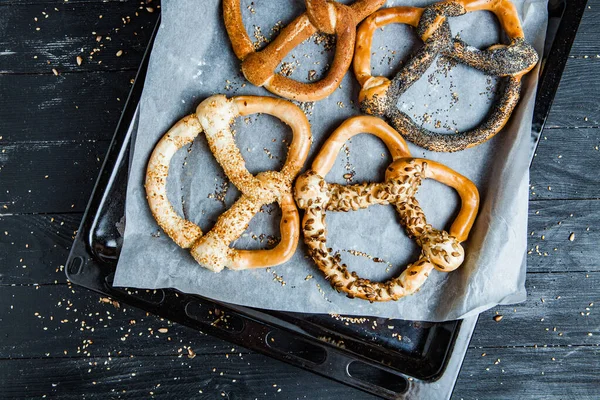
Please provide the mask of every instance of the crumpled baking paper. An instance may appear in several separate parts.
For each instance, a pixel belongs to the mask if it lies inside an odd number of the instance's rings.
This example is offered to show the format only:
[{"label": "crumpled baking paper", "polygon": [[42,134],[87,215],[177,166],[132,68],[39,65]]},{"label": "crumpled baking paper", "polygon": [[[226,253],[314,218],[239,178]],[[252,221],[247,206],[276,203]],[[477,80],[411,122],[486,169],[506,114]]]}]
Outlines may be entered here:
[{"label": "crumpled baking paper", "polygon": [[[162,0],[162,23],[153,48],[141,103],[139,123],[130,168],[126,202],[126,228],[114,285],[147,289],[172,288],[225,302],[261,308],[310,313],[331,313],[429,321],[454,320],[474,315],[498,304],[516,303],[525,300],[526,243],[529,165],[537,138],[530,131],[539,66],[524,78],[520,102],[505,129],[488,143],[456,153],[433,153],[410,144],[412,155],[439,161],[473,180],[481,194],[480,211],[467,243],[465,263],[453,273],[433,272],[418,293],[395,302],[371,303],[335,292],[308,256],[302,240],[292,260],[276,267],[238,272],[225,270],[217,275],[199,266],[187,251],[178,247],[156,224],[147,205],[143,183],[147,161],[157,141],[177,120],[193,112],[201,101],[212,94],[274,96],[245,80],[226,34],[220,0]],[[398,106],[427,128],[448,133],[476,126],[489,109],[499,80],[462,65],[439,60],[402,97]],[[418,258],[419,248],[408,239],[391,206],[375,206],[355,212],[327,214],[329,244],[358,275],[375,280],[386,280],[399,274],[405,266]],[[240,194],[227,180],[209,150],[202,133],[190,146],[179,151],[171,162],[168,184],[168,197],[178,212],[207,231]],[[264,115],[254,115],[236,120],[236,140],[251,173],[282,168],[292,131],[277,119]],[[343,184],[350,175],[352,182],[381,181],[390,158],[381,141],[365,133],[349,140],[326,179]],[[307,168],[324,141],[343,120],[360,113],[357,106],[358,85],[350,69],[339,89],[326,99],[315,103],[296,103],[305,111],[311,124],[314,141],[306,164]],[[261,47],[305,8],[302,0],[241,1],[247,32]],[[390,24],[376,32],[372,49],[373,75],[393,76],[405,58],[421,44],[411,27]],[[296,80],[317,79],[325,74],[333,56],[331,36],[316,35],[293,51],[279,68]],[[458,195],[451,189],[429,179],[423,184],[417,196],[432,226],[448,229],[459,208]],[[451,29],[468,43],[483,49],[505,38],[490,12],[476,12],[450,19]],[[276,205],[267,205],[254,218],[245,234],[231,246],[238,248],[256,249],[273,246],[277,242],[280,211]],[[541,55],[546,31],[547,7],[546,0],[516,0],[516,5],[528,40]],[[424,6],[431,2],[418,0],[388,1],[385,7],[404,5]]]}]

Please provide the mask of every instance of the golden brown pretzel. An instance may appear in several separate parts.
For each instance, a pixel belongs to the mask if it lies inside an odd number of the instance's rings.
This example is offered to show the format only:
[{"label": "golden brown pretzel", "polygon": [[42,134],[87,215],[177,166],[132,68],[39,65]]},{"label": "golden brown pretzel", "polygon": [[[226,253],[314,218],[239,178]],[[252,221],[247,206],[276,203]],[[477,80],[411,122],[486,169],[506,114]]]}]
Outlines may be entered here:
[{"label": "golden brown pretzel", "polygon": [[[412,294],[420,288],[433,268],[447,273],[462,265],[465,253],[460,243],[467,238],[478,211],[479,199],[477,188],[470,180],[441,164],[430,160],[411,158],[406,143],[398,133],[385,122],[375,117],[362,116],[348,119],[338,127],[325,143],[315,159],[310,170],[299,177],[294,187],[294,195],[299,207],[305,211],[302,223],[304,240],[315,263],[336,290],[345,292],[351,298],[356,297],[374,302],[394,300]],[[390,204],[394,205],[409,236],[414,238],[422,250],[419,260],[407,267],[400,276],[384,282],[375,282],[361,278],[354,272],[349,272],[346,265],[340,263],[340,257],[333,255],[327,245],[327,228],[325,222],[325,211],[349,211],[368,207],[374,204]],[[382,140],[391,153],[393,161],[387,169],[384,183],[366,183],[351,185],[330,184],[323,179],[331,169],[342,146],[348,139],[361,132],[371,133]],[[422,179],[434,179],[455,189],[461,198],[462,206],[449,231],[440,231],[428,224],[415,196]]]},{"label": "golden brown pretzel", "polygon": [[[369,114],[387,117],[393,127],[414,143],[429,150],[453,152],[481,144],[495,135],[504,127],[519,99],[521,82],[521,77],[531,70],[538,62],[538,56],[532,46],[526,43],[515,6],[508,0],[449,0],[431,5],[425,8],[409,7],[398,7],[380,10],[367,18],[359,27],[353,67],[356,76],[362,88],[359,94],[359,102],[362,111]],[[429,131],[418,126],[404,113],[397,109],[398,99],[412,84],[420,78],[438,55],[446,56],[491,75],[503,77],[504,83],[500,98],[484,121],[471,130],[454,134],[442,134]],[[425,45],[410,58],[391,81],[384,77],[371,75],[371,47],[373,35],[376,29],[392,23],[400,23],[414,26]],[[459,39],[453,37],[446,18],[462,15],[475,10],[487,10],[494,13],[510,40],[508,45],[496,44],[483,51],[473,48]]]},{"label": "golden brown pretzel", "polygon": [[[243,24],[240,0],[223,0],[223,12],[225,24],[235,54],[242,62],[242,71],[247,80],[257,86],[263,86],[271,92],[285,98],[301,101],[316,101],[327,97],[337,89],[350,66],[353,55],[357,24],[380,7],[386,0],[357,0],[350,7],[333,1],[319,0],[305,0],[307,11],[288,24],[269,45],[260,51],[256,52]],[[336,35],[337,41],[335,56],[328,74],[319,81],[311,83],[298,82],[275,72],[276,68],[289,52],[318,31]]]},{"label": "golden brown pretzel", "polygon": [[[299,215],[291,191],[292,182],[300,171],[307,156],[311,141],[310,126],[305,115],[298,107],[287,101],[268,97],[240,96],[229,99],[222,95],[214,95],[205,100],[196,108],[196,113],[185,117],[174,125],[162,138],[155,147],[148,164],[145,185],[149,205],[154,217],[163,231],[182,248],[191,248],[191,254],[202,266],[217,273],[225,267],[235,270],[266,267],[280,264],[288,260],[294,253],[299,239]],[[219,217],[211,230],[204,234],[197,225],[179,216],[167,198],[166,184],[171,159],[178,149],[192,142],[200,132],[204,132],[211,151],[229,179],[243,193],[236,203]],[[244,160],[235,143],[230,126],[235,117],[261,112],[275,116],[292,128],[293,138],[286,161],[281,171],[265,171],[254,176],[246,169]],[[262,206],[276,201],[283,211],[280,225],[281,241],[275,248],[268,250],[240,250],[229,248],[230,243],[241,236],[254,216]]]}]

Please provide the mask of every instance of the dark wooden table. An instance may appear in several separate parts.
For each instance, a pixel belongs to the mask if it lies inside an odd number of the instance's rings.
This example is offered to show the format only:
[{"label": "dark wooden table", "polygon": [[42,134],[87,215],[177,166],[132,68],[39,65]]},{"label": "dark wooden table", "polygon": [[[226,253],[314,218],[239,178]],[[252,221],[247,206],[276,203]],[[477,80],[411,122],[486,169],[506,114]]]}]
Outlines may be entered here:
[{"label": "dark wooden table", "polygon": [[[122,397],[145,398],[156,396],[213,398],[354,399],[373,398],[353,389],[123,305],[114,304],[66,281],[63,265],[156,18],[158,3],[122,0],[2,0],[0,10],[0,398],[13,397],[111,398]],[[600,398],[600,151],[600,35],[599,12],[593,1],[585,14],[531,170],[527,302],[513,306],[497,307],[481,315],[453,397],[465,398]],[[491,319],[496,314],[504,315],[500,323]]]}]

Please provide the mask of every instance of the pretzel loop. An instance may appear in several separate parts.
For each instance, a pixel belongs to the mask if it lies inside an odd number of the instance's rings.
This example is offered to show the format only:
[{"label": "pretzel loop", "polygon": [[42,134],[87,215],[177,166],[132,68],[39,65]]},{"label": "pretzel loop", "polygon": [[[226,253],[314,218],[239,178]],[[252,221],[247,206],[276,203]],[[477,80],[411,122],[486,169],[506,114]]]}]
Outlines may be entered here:
[{"label": "pretzel loop", "polygon": [[[345,292],[350,297],[356,297],[371,301],[397,300],[418,290],[434,268],[444,272],[453,271],[461,265],[464,259],[464,251],[459,242],[466,240],[476,217],[479,201],[478,191],[473,183],[463,176],[439,163],[425,159],[411,158],[406,144],[400,135],[384,122],[376,117],[353,117],[343,123],[326,142],[317,156],[310,170],[298,178],[294,188],[294,194],[299,207],[305,210],[302,226],[305,241],[310,253],[318,267],[336,290]],[[326,211],[348,211],[366,208],[375,204],[394,206],[407,233],[422,249],[420,257],[415,263],[409,265],[401,275],[384,282],[374,282],[360,277],[354,272],[349,272],[347,266],[341,263],[340,255],[332,255],[327,243]],[[342,145],[347,139],[361,132],[369,132],[382,139],[392,154],[393,161],[386,171],[385,181],[380,183],[366,183],[351,185],[332,184],[325,181],[325,176],[329,172]],[[437,180],[457,190],[461,199],[461,209],[451,227],[449,232],[438,230],[427,224],[426,218],[415,197],[422,180],[427,178]]]},{"label": "pretzel loop", "polygon": [[[263,86],[272,93],[290,99],[301,101],[316,101],[329,96],[340,84],[352,61],[356,32],[356,25],[383,4],[386,0],[358,0],[349,6],[327,0],[306,0],[307,11],[288,24],[272,42],[263,49],[257,52],[245,29],[241,13],[240,0],[223,0],[223,12],[225,25],[235,53],[242,62],[242,71],[247,80],[257,86]],[[277,67],[289,52],[318,31],[336,35],[337,41],[334,59],[327,75],[317,82],[305,83],[296,81],[275,72]]]},{"label": "pretzel loop", "polygon": [[[515,7],[509,0],[452,0],[436,3],[425,8],[409,7],[397,7],[378,11],[367,18],[359,27],[354,62],[354,70],[361,87],[359,101],[362,112],[387,118],[393,126],[409,140],[420,146],[433,151],[457,151],[483,143],[499,132],[507,122],[519,99],[521,78],[537,64],[539,57],[531,45],[525,42],[524,36]],[[503,86],[499,92],[498,101],[482,123],[471,130],[454,134],[441,134],[419,127],[405,114],[397,109],[398,98],[414,83],[419,80],[438,56],[448,57],[488,74],[503,78]],[[370,71],[372,38],[376,29],[392,23],[401,23],[413,26],[424,44],[405,64],[392,80],[372,76]],[[508,45],[498,44],[483,50],[477,49],[452,36],[447,19],[477,10],[487,10],[494,13],[510,40]]]},{"label": "pretzel loop", "polygon": [[[291,192],[292,181],[300,171],[307,156],[311,141],[310,126],[303,112],[297,107],[287,101],[264,97],[240,96],[228,99],[220,94],[205,99],[197,108],[196,113],[185,117],[171,128],[156,145],[148,165],[145,185],[149,205],[154,217],[164,232],[182,248],[190,248],[192,255],[201,266],[218,273],[225,267],[236,270],[267,267],[280,264],[288,260],[295,252],[299,236],[299,216]],[[213,228],[205,235],[197,225],[179,216],[167,198],[166,185],[170,161],[178,149],[192,142],[200,132],[204,132],[211,151],[229,179],[243,193],[234,205],[219,216]],[[246,169],[244,160],[234,140],[230,125],[236,117],[258,112],[267,113],[280,119],[292,128],[293,138],[285,164],[280,171],[265,171],[254,176]],[[275,248],[268,250],[239,250],[230,248],[230,243],[239,238],[247,228],[250,221],[263,205],[277,202],[283,211],[280,226],[281,240]]]}]

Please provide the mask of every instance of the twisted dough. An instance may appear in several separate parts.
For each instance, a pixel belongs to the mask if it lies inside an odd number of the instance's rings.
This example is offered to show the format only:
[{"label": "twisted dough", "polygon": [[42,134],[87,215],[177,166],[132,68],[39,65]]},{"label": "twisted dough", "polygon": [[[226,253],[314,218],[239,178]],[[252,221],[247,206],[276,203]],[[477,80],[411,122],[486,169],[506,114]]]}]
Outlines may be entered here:
[{"label": "twisted dough", "polygon": [[[354,63],[354,72],[362,88],[359,94],[359,102],[362,111],[369,114],[387,117],[393,127],[414,143],[429,150],[450,152],[457,151],[483,143],[499,132],[507,122],[519,99],[522,76],[529,72],[537,63],[539,58],[532,46],[526,43],[515,7],[509,0],[451,0],[433,4],[425,8],[409,7],[398,7],[381,10],[371,15],[360,25],[357,36]],[[504,78],[499,100],[484,121],[472,130],[453,134],[443,134],[430,131],[417,126],[409,116],[397,109],[398,99],[412,84],[420,78],[438,55],[446,56],[489,74]],[[424,43],[423,47],[410,58],[391,81],[384,77],[371,75],[371,45],[375,29],[392,23],[401,23],[413,26]],[[477,10],[487,10],[494,13],[510,40],[510,45],[497,44],[481,51],[452,36],[447,19]]]},{"label": "twisted dough", "polygon": [[[356,297],[373,302],[395,300],[414,293],[422,286],[433,268],[449,273],[459,267],[464,260],[464,251],[460,243],[467,238],[478,211],[479,199],[477,188],[470,180],[441,164],[430,160],[411,158],[406,143],[394,129],[378,118],[368,116],[352,117],[341,124],[325,143],[315,159],[310,170],[299,177],[294,187],[294,195],[299,207],[305,210],[302,225],[304,240],[315,263],[336,290],[345,292],[350,298]],[[404,270],[401,275],[384,282],[374,282],[360,277],[354,272],[349,272],[346,265],[341,263],[339,255],[333,256],[327,245],[327,228],[325,222],[325,211],[349,211],[368,207],[374,204],[393,204],[409,236],[414,238],[422,250],[420,258]],[[391,153],[393,161],[386,171],[384,182],[344,185],[328,183],[324,178],[331,169],[342,146],[348,139],[361,132],[371,133],[382,140]],[[415,195],[423,179],[434,179],[454,188],[459,194],[462,204],[461,209],[448,232],[437,230],[428,224]]]},{"label": "twisted dough", "polygon": [[[288,260],[296,250],[299,237],[299,215],[291,193],[291,184],[301,169],[307,156],[311,141],[310,125],[304,114],[298,107],[287,101],[266,97],[240,96],[229,99],[222,95],[215,95],[204,100],[197,108],[196,113],[185,117],[174,125],[157,144],[148,162],[145,186],[149,205],[155,219],[166,234],[182,248],[191,248],[191,254],[202,266],[217,273],[225,267],[235,270],[266,267],[280,264]],[[243,193],[237,202],[220,216],[212,229],[205,235],[196,224],[179,217],[167,197],[166,184],[171,159],[178,149],[190,143],[203,130],[211,151],[229,179]],[[261,112],[275,116],[292,128],[293,138],[285,164],[280,171],[265,171],[254,176],[246,169],[244,160],[235,143],[230,126],[235,117]],[[249,222],[262,206],[276,201],[283,211],[280,225],[281,241],[275,248],[268,250],[238,250],[229,247],[230,243],[241,236],[248,226]]]},{"label": "twisted dough", "polygon": [[[301,101],[315,101],[323,99],[333,93],[340,84],[351,64],[353,56],[357,24],[380,7],[386,0],[357,0],[350,7],[333,1],[319,0],[305,0],[307,11],[295,19],[281,31],[275,39],[261,51],[256,52],[244,26],[239,0],[223,0],[224,22],[236,56],[242,61],[242,71],[247,80],[257,86],[263,86],[271,92],[285,98]],[[318,31],[336,35],[337,41],[335,56],[328,74],[319,81],[311,83],[302,83],[273,72],[290,51]]]}]

